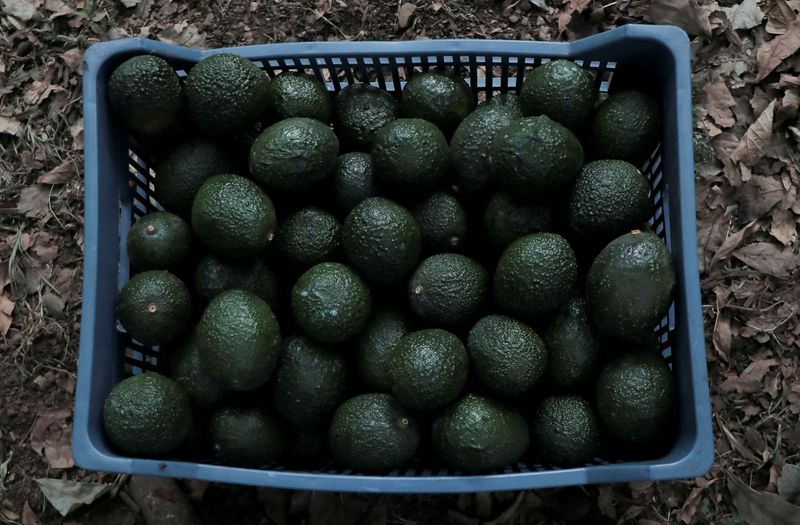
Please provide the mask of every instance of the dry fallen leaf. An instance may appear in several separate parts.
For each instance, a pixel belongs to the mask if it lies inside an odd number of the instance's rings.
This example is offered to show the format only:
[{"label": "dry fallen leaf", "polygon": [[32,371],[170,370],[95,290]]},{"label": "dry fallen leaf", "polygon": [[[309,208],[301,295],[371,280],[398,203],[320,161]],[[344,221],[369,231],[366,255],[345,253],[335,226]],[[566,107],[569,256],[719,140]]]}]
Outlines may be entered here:
[{"label": "dry fallen leaf", "polygon": [[725,259],[743,243],[746,238],[759,229],[760,225],[759,220],[753,220],[731,236],[727,237],[720,247],[713,256],[711,261],[708,267],[713,267],[718,262]]},{"label": "dry fallen leaf", "polygon": [[653,23],[660,24],[675,25],[680,27],[690,35],[695,36],[702,34],[708,37],[711,37],[711,27],[708,18],[703,12],[696,0],[652,0],[650,6],[649,15]]},{"label": "dry fallen leaf", "polygon": [[617,517],[616,509],[614,503],[614,497],[612,487],[608,485],[605,485],[598,488],[598,506],[603,516],[612,520],[616,521]]},{"label": "dry fallen leaf", "polygon": [[62,184],[72,179],[76,173],[75,162],[71,159],[67,159],[56,167],[41,175],[37,179],[37,183],[54,185],[57,184]]},{"label": "dry fallen leaf", "polygon": [[6,13],[23,22],[27,22],[33,19],[37,13],[37,8],[41,6],[41,0],[2,0],[1,4],[3,13]]},{"label": "dry fallen leaf", "polygon": [[19,201],[17,207],[18,211],[29,217],[40,218],[45,218],[49,213],[49,187],[41,184],[37,184],[22,189],[20,192]]},{"label": "dry fallen leaf", "polygon": [[47,411],[38,415],[31,428],[31,448],[41,455],[43,454],[51,468],[61,469],[74,467],[74,463],[71,453],[71,433],[72,425],[66,421],[72,417],[72,411],[69,407]]},{"label": "dry fallen leaf", "polygon": [[760,81],[773,71],[784,60],[795,53],[800,47],[800,15],[793,22],[788,25],[785,32],[769,41],[762,44],[757,51],[757,61],[760,68],[755,81]]},{"label": "dry fallen leaf", "polygon": [[736,121],[734,113],[732,110],[736,103],[725,82],[722,78],[718,78],[709,82],[702,88],[705,95],[705,102],[707,111],[714,121],[721,127],[728,128],[734,125]]},{"label": "dry fallen leaf", "polygon": [[743,162],[750,166],[754,165],[763,155],[772,138],[775,101],[774,99],[764,110],[755,121],[747,130],[737,146],[731,154],[731,159],[735,162]]},{"label": "dry fallen leaf", "polygon": [[12,314],[15,306],[15,302],[5,295],[0,295],[0,336],[5,336],[8,332],[12,323]]},{"label": "dry fallen leaf", "polygon": [[770,227],[770,234],[785,246],[789,246],[795,243],[797,239],[797,222],[795,217],[791,210],[775,210],[772,215],[772,219]]},{"label": "dry fallen leaf", "polygon": [[167,27],[158,33],[157,38],[162,41],[173,44],[195,48],[205,48],[206,44],[206,34],[200,31],[198,27],[194,24],[179,23]]},{"label": "dry fallen leaf", "polygon": [[733,256],[757,271],[779,278],[787,278],[795,270],[800,266],[800,255],[794,254],[790,248],[784,247],[768,242],[756,242],[740,248],[733,253]]},{"label": "dry fallen leaf", "polygon": [[577,16],[588,7],[592,0],[570,0],[562,6],[558,19],[558,30],[559,34],[563,33],[569,24],[573,17]]},{"label": "dry fallen leaf", "polygon": [[796,15],[793,9],[789,6],[785,0],[773,0],[766,14],[767,18],[766,30],[768,33],[777,35],[785,33],[786,29],[791,22],[795,20]]},{"label": "dry fallen leaf", "polygon": [[142,0],[120,0],[123,5],[127,8],[132,8],[138,5],[141,1]]},{"label": "dry fallen leaf", "polygon": [[777,489],[780,495],[789,502],[797,503],[800,498],[800,466],[789,464],[784,464],[780,477],[777,480]]},{"label": "dry fallen leaf", "polygon": [[404,29],[409,27],[411,18],[415,12],[417,8],[416,4],[410,3],[405,3],[400,6],[397,16],[399,28]]},{"label": "dry fallen leaf", "polygon": [[697,512],[699,504],[702,500],[702,495],[703,489],[699,487],[694,487],[686,499],[678,514],[678,518],[681,523],[689,524],[692,523]]},{"label": "dry fallen leaf", "polygon": [[22,525],[42,525],[41,521],[34,511],[31,508],[27,499],[26,500],[23,507],[22,518]]},{"label": "dry fallen leaf", "polygon": [[728,484],[735,506],[748,523],[755,524],[784,525],[797,525],[797,518],[800,514],[800,507],[793,505],[777,495],[764,492],[759,492],[749,487],[735,477],[730,476]]},{"label": "dry fallen leaf", "polygon": [[22,132],[22,127],[21,123],[17,120],[13,118],[0,115],[0,134],[6,134],[11,135],[20,136]]},{"label": "dry fallen leaf", "polygon": [[760,25],[765,15],[756,2],[756,0],[744,0],[737,6],[727,8],[723,7],[722,9],[727,15],[731,23],[731,26],[734,30],[741,29],[747,30]]},{"label": "dry fallen leaf", "polygon": [[760,218],[772,210],[777,204],[783,202],[786,206],[790,205],[793,200],[793,191],[787,191],[781,180],[775,177],[767,177],[756,175],[752,175],[750,180],[743,184],[740,192],[739,207],[739,220],[751,220]]},{"label": "dry fallen leaf", "polygon": [[44,478],[35,479],[45,497],[58,512],[64,517],[81,506],[90,504],[110,490],[111,486],[108,484],[77,482],[67,480]]}]

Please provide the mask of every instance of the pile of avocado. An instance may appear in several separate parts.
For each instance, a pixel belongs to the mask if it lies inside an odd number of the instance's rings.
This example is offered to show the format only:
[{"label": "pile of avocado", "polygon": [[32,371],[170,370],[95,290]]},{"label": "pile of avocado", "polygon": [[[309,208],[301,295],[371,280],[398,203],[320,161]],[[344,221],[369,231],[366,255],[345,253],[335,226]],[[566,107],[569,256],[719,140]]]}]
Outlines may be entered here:
[{"label": "pile of avocado", "polygon": [[152,152],[155,171],[154,193],[162,209],[143,216],[130,228],[126,243],[132,276],[118,294],[118,321],[134,341],[159,348],[160,372],[141,373],[118,382],[105,400],[103,420],[110,445],[121,453],[262,468],[279,463],[311,470],[332,462],[347,471],[387,473],[413,462],[468,472],[496,472],[523,462],[565,468],[621,457],[653,457],[671,447],[677,420],[675,380],[654,330],[668,312],[677,282],[668,247],[646,224],[653,213],[649,183],[639,168],[660,141],[660,107],[645,92],[628,90],[601,96],[592,73],[565,59],[548,62],[528,73],[518,93],[495,94],[483,102],[458,73],[435,70],[415,73],[396,94],[354,82],[333,96],[317,76],[293,71],[270,77],[245,58],[223,52],[201,60],[181,80],[167,61],[152,55],[135,56],[117,66],[108,80],[108,101],[118,121]]}]

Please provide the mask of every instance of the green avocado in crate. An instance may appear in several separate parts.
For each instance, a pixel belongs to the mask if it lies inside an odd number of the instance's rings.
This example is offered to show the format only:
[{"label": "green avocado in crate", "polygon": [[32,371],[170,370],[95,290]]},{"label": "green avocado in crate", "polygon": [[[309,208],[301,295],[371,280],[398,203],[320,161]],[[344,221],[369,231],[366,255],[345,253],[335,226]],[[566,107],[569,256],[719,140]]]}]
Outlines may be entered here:
[{"label": "green avocado in crate", "polygon": [[[368,492],[465,492],[693,477],[708,470],[713,454],[696,259],[688,40],[673,27],[627,26],[572,43],[481,41],[298,43],[199,51],[136,38],[96,44],[85,55],[86,210],[84,296],[73,449],[77,463],[88,469],[290,488]],[[619,90],[613,82],[615,72],[635,73],[641,84]],[[315,442],[304,451],[291,443]]]}]

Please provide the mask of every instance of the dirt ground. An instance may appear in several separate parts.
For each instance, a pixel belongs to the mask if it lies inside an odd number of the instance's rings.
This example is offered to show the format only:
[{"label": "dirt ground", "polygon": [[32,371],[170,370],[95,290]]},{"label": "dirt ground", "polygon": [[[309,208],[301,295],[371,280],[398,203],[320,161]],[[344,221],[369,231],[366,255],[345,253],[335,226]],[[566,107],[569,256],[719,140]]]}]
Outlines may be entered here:
[{"label": "dirt ground", "polygon": [[[671,23],[683,27],[692,37],[695,112],[696,198],[706,342],[712,396],[716,459],[710,474],[691,480],[482,495],[422,496],[368,496],[281,491],[192,483],[180,485],[206,523],[397,523],[512,524],[580,523],[789,524],[800,521],[800,392],[798,373],[800,340],[797,223],[800,207],[797,200],[800,87],[800,0],[444,0],[421,2],[350,0],[229,0],[174,2],[161,0],[0,0],[0,386],[0,520],[4,523],[143,523],[124,477],[86,472],[74,466],[69,449],[81,302],[83,127],[81,117],[81,53],[94,42],[137,35],[195,47],[214,47],[287,41],[450,38],[572,40],[628,23]],[[110,493],[63,519],[45,499],[37,478],[110,484]]]}]

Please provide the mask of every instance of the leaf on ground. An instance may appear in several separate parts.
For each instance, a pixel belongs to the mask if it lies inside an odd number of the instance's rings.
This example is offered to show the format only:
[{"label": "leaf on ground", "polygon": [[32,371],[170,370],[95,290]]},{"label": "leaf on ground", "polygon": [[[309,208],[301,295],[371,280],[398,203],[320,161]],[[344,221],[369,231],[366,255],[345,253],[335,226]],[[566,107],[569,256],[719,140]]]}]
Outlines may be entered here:
[{"label": "leaf on ground", "polygon": [[29,504],[27,498],[24,504],[22,514],[22,525],[42,525],[41,521],[37,515],[32,509]]},{"label": "leaf on ground", "polygon": [[31,448],[41,455],[43,454],[51,467],[56,469],[71,468],[74,464],[70,447],[72,426],[67,420],[72,417],[72,410],[68,408],[61,408],[47,411],[38,415],[31,428]]},{"label": "leaf on ground", "polygon": [[722,301],[722,294],[718,288],[717,295],[717,313],[713,330],[712,339],[712,343],[717,351],[726,361],[730,361],[730,352],[732,341],[732,333],[730,321],[730,314],[724,308]]},{"label": "leaf on ground", "polygon": [[76,169],[74,161],[71,159],[66,159],[59,165],[47,172],[41,175],[37,179],[37,183],[53,185],[66,183],[73,178],[76,173]]},{"label": "leaf on ground", "polygon": [[41,0],[3,0],[0,4],[2,11],[23,22],[27,22],[33,19],[37,13],[37,8],[41,6]]},{"label": "leaf on ground", "polygon": [[50,191],[48,186],[40,184],[36,184],[31,186],[23,188],[20,192],[17,210],[27,216],[34,218],[45,218],[49,213],[49,195]]},{"label": "leaf on ground", "polygon": [[762,390],[762,384],[764,377],[769,371],[773,367],[778,365],[778,361],[772,358],[768,358],[757,355],[749,365],[738,375],[732,371],[723,383],[720,384],[720,389],[724,392],[736,391],[742,393],[754,393]]},{"label": "leaf on ground", "polygon": [[680,27],[690,35],[695,36],[702,34],[708,37],[711,37],[711,27],[707,16],[704,14],[696,0],[652,0],[650,6],[649,15],[653,23],[660,24],[676,25]]},{"label": "leaf on ground", "polygon": [[749,166],[753,166],[765,153],[767,147],[772,139],[775,101],[773,100],[761,113],[754,123],[749,127],[731,155],[731,159],[735,162],[743,162]]},{"label": "leaf on ground", "polygon": [[789,246],[795,243],[797,239],[797,222],[795,216],[791,210],[775,210],[772,215],[772,219],[769,231],[771,235],[785,246]]},{"label": "leaf on ground", "polygon": [[206,44],[206,34],[200,31],[198,27],[194,24],[189,24],[185,21],[167,27],[158,33],[157,38],[162,41],[167,43],[195,48],[205,48]]},{"label": "leaf on ground", "polygon": [[777,495],[764,492],[759,492],[749,487],[732,475],[729,479],[728,486],[732,496],[734,504],[739,512],[750,524],[791,525],[797,525],[797,518],[800,514],[800,507],[793,505]]},{"label": "leaf on ground", "polygon": [[694,487],[686,499],[678,514],[678,518],[681,523],[689,524],[692,523],[697,512],[700,503],[702,499],[702,495],[703,489],[699,487]]},{"label": "leaf on ground", "polygon": [[789,464],[784,464],[780,477],[777,480],[777,489],[779,494],[788,501],[794,503],[798,503],[800,500],[800,466]]},{"label": "leaf on ground", "polygon": [[65,3],[61,0],[45,0],[44,8],[52,13],[49,17],[52,20],[59,17],[66,16],[74,14],[75,9]]},{"label": "leaf on ground", "polygon": [[598,506],[603,516],[616,521],[617,517],[616,509],[614,503],[614,496],[612,487],[608,485],[605,485],[598,488]]},{"label": "leaf on ground", "polygon": [[84,505],[89,505],[110,490],[111,484],[78,482],[66,480],[47,478],[39,478],[35,480],[47,500],[62,516],[66,516],[73,511]]},{"label": "leaf on ground", "polygon": [[760,218],[769,212],[774,206],[780,202],[785,202],[790,205],[791,197],[791,192],[787,192],[782,183],[777,177],[766,177],[758,175],[754,175],[741,187],[739,206],[739,216],[740,220],[752,220]]},{"label": "leaf on ground", "polygon": [[713,256],[711,261],[708,267],[713,267],[716,262],[723,260],[730,256],[750,235],[759,229],[760,225],[759,221],[753,220],[734,234],[726,238],[720,247]]},{"label": "leaf on ground", "polygon": [[800,15],[795,20],[788,25],[784,33],[775,37],[771,40],[763,43],[758,49],[757,54],[757,59],[759,70],[756,79],[757,82],[762,80],[780,65],[784,60],[794,54],[800,47]]},{"label": "leaf on ground", "polygon": [[5,134],[17,136],[20,136],[22,132],[22,127],[21,123],[17,120],[13,118],[0,115],[0,134]]},{"label": "leaf on ground", "polygon": [[575,16],[577,16],[588,7],[592,0],[568,0],[562,7],[558,17],[558,33],[560,34],[564,32],[569,24]]},{"label": "leaf on ground", "polygon": [[411,19],[415,12],[417,8],[416,4],[410,3],[405,3],[400,6],[397,15],[398,25],[402,30],[410,26]]},{"label": "leaf on ground", "polygon": [[132,8],[138,5],[141,1],[142,0],[120,0],[124,7],[128,8]]},{"label": "leaf on ground", "polygon": [[12,323],[12,314],[15,307],[15,302],[5,295],[0,295],[0,336],[5,336],[8,332]]},{"label": "leaf on ground", "polygon": [[546,3],[546,0],[529,0],[531,5],[541,10],[546,11],[548,7]]},{"label": "leaf on ground", "polygon": [[760,272],[779,278],[787,278],[795,270],[800,266],[800,255],[795,254],[790,248],[784,247],[768,242],[756,242],[745,246],[733,252],[733,256],[752,268]]},{"label": "leaf on ground", "polygon": [[718,77],[717,79],[709,82],[702,88],[705,95],[705,103],[707,111],[714,121],[721,127],[728,128],[734,125],[736,121],[734,113],[731,109],[736,103],[725,81]]},{"label": "leaf on ground", "polygon": [[760,25],[764,17],[764,13],[759,7],[755,0],[743,0],[739,5],[722,9],[727,15],[731,23],[731,27],[735,30],[740,29],[746,30]]},{"label": "leaf on ground", "polygon": [[784,33],[791,22],[795,20],[796,15],[793,9],[789,6],[785,0],[773,0],[766,14],[767,18],[766,31],[771,34],[779,35]]}]

